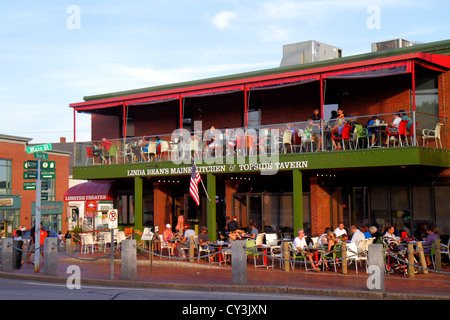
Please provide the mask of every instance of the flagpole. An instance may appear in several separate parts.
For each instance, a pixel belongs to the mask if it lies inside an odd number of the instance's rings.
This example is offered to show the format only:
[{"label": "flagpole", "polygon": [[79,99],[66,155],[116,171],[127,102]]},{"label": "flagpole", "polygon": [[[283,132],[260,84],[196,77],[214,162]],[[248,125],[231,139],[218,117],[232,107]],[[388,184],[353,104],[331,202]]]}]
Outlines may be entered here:
[{"label": "flagpole", "polygon": [[209,202],[212,200],[210,199],[207,191],[204,185],[203,180],[202,178],[201,181],[201,182],[207,197]]}]

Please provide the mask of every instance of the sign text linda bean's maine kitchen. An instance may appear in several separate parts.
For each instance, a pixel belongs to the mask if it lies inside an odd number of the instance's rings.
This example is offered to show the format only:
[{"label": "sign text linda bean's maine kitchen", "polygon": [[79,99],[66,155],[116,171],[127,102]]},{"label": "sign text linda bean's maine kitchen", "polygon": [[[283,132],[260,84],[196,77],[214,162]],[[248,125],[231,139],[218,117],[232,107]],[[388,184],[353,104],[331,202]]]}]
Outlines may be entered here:
[{"label": "sign text linda bean's maine kitchen", "polygon": [[[205,166],[197,166],[197,169],[200,174],[209,173],[241,173],[258,171],[265,172],[271,172],[275,173],[279,170],[300,169],[308,168],[308,161],[289,161],[285,162],[266,163],[248,164],[215,165]],[[141,169],[127,170],[127,176],[159,176],[174,175],[191,174],[191,166],[187,167],[165,168],[157,168]]]}]

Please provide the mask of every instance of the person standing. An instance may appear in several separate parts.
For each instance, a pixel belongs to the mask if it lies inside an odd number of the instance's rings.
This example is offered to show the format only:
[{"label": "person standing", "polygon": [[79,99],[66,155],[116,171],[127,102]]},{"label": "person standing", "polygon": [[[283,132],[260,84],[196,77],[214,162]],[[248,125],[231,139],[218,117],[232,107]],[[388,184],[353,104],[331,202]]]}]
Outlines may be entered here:
[{"label": "person standing", "polygon": [[231,221],[229,222],[228,226],[228,230],[229,232],[233,232],[239,229],[239,225],[237,221],[237,217],[235,216],[233,216]]}]

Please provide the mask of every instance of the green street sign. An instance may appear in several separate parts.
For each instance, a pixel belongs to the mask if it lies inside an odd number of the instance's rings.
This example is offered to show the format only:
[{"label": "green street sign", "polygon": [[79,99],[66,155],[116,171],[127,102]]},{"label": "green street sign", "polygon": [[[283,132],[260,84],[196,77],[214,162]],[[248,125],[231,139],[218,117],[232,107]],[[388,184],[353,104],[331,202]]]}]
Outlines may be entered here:
[{"label": "green street sign", "polygon": [[41,169],[46,170],[55,170],[55,161],[41,161]]},{"label": "green street sign", "polygon": [[30,154],[40,152],[44,152],[52,150],[52,144],[43,144],[41,145],[31,146],[27,147],[27,154]]},{"label": "green street sign", "polygon": [[43,201],[47,201],[48,199],[48,193],[41,193],[41,200]]},{"label": "green street sign", "polygon": [[36,182],[24,182],[23,185],[23,190],[36,190]]},{"label": "green street sign", "polygon": [[29,161],[25,161],[24,164],[23,168],[26,169],[37,169],[37,161],[33,160],[27,160]]},{"label": "green street sign", "polygon": [[44,180],[42,180],[41,183],[41,190],[44,191],[48,190],[48,181]]},{"label": "green street sign", "polygon": [[47,153],[37,152],[38,153],[34,153],[34,157],[35,159],[44,160],[48,160],[48,155]]},{"label": "green street sign", "polygon": [[36,179],[37,177],[37,171],[33,171],[27,170],[29,171],[24,171],[23,175],[23,179]]},{"label": "green street sign", "polygon": [[45,170],[47,171],[41,171],[41,179],[55,179],[55,171],[51,171]]}]

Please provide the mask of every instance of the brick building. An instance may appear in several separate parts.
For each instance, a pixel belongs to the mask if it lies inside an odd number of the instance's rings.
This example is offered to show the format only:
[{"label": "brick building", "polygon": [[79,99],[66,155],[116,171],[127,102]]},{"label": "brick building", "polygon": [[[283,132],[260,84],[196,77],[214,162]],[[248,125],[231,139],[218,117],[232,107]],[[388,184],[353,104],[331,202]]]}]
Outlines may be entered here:
[{"label": "brick building", "polygon": [[[14,230],[22,226],[30,229],[34,224],[36,195],[35,186],[36,179],[26,177],[24,172],[33,171],[26,168],[25,162],[35,160],[33,154],[27,154],[26,149],[32,139],[21,137],[4,135],[0,135],[0,222],[5,221],[12,221],[11,225]],[[45,228],[63,232],[67,232],[67,205],[63,202],[63,197],[68,187],[69,177],[69,157],[70,153],[59,151],[48,151],[48,161],[55,161],[55,179],[44,179],[43,195],[41,206],[42,221]],[[29,185],[34,183],[34,187]]]},{"label": "brick building", "polygon": [[[449,116],[450,40],[347,57],[301,64],[195,81],[85,97],[83,102],[71,104],[76,122],[76,112],[92,114],[92,142],[78,142],[74,175],[75,179],[108,180],[113,191],[113,204],[119,211],[121,225],[140,229],[145,226],[158,226],[161,231],[166,223],[176,224],[176,218],[182,211],[194,225],[207,225],[212,239],[230,216],[236,215],[243,228],[252,220],[264,231],[276,230],[281,233],[291,233],[302,226],[309,234],[318,235],[327,227],[336,227],[337,223],[375,225],[382,231],[387,224],[394,224],[398,229],[414,233],[424,224],[435,224],[443,235],[450,235],[450,220],[447,199],[450,189]],[[344,109],[346,122],[351,129],[349,141],[339,141],[335,148],[332,140],[330,110]],[[210,200],[200,184],[201,205],[197,207],[189,196],[190,156],[193,154]],[[144,135],[155,141],[157,136],[170,143],[162,156],[147,154],[153,161],[145,161],[138,143]],[[387,132],[387,126],[401,109],[411,120],[412,128],[392,138]],[[208,156],[207,137],[216,133],[207,130],[212,124],[218,131],[216,154]],[[368,129],[376,138],[374,146],[357,126],[367,127],[374,115],[381,121]],[[320,118],[310,123],[308,119],[316,108],[320,111]],[[429,137],[435,130],[440,132],[440,140]],[[233,149],[227,147],[230,140],[237,144]],[[199,153],[191,141],[198,141]],[[310,134],[311,125],[315,125],[317,130]],[[189,142],[181,135],[187,132]],[[264,140],[271,145],[263,147]],[[195,140],[201,132],[201,140]]]}]

